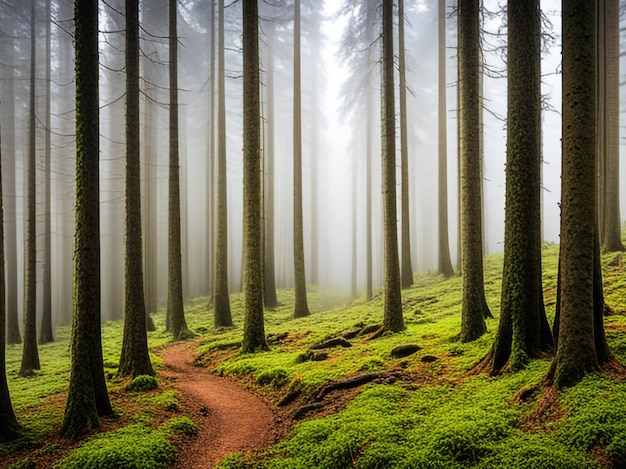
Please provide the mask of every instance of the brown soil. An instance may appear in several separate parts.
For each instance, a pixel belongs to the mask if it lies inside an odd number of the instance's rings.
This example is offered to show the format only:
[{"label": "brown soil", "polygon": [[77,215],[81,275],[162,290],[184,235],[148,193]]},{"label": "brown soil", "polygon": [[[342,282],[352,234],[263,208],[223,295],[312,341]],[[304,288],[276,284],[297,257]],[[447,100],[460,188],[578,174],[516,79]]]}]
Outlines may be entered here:
[{"label": "brown soil", "polygon": [[174,468],[210,468],[227,455],[238,452],[253,453],[266,448],[275,443],[279,434],[277,417],[271,407],[259,397],[230,380],[212,374],[204,368],[193,365],[195,342],[183,342],[163,349],[161,355],[165,366],[159,373],[162,378],[168,380],[180,393],[185,405],[198,424],[198,437],[182,443]]}]

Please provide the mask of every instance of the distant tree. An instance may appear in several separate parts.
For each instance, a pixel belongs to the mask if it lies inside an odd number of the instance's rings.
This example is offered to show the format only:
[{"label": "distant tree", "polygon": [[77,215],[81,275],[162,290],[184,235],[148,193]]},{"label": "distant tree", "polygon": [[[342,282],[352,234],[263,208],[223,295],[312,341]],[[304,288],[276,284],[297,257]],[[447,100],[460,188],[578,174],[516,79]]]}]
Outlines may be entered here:
[{"label": "distant tree", "polygon": [[620,20],[618,0],[598,0],[598,80],[598,155],[599,159],[598,184],[600,241],[608,251],[624,251],[624,246],[621,240],[620,208],[619,199],[619,134],[620,124],[619,101],[619,63],[620,51],[619,24]]},{"label": "distant tree", "polygon": [[39,339],[40,344],[48,343],[53,341],[52,310],[52,279],[51,252],[52,248],[51,217],[51,114],[50,110],[51,98],[51,26],[52,19],[51,14],[51,2],[46,2],[45,13],[46,36],[45,59],[46,72],[45,83],[45,147],[44,170],[44,251],[43,274],[43,295],[42,324]]},{"label": "distant tree", "polygon": [[261,185],[260,122],[258,20],[258,7],[257,0],[243,0],[243,104],[244,132],[243,145],[244,167],[243,199],[244,207],[244,261],[243,290],[245,298],[245,308],[244,331],[241,351],[245,353],[268,349],[265,337],[263,303],[263,263],[262,252]]},{"label": "distant tree", "polygon": [[446,0],[439,0],[438,11],[438,33],[439,37],[438,48],[438,144],[438,267],[439,273],[450,277],[454,272],[450,258],[448,222],[448,199],[447,176],[447,114],[446,95],[447,91],[446,72]]},{"label": "distant tree", "polygon": [[[2,424],[0,427],[0,442],[4,442],[9,441],[19,436],[20,430],[11,402],[6,375],[6,341],[5,328],[0,326],[0,421]],[[5,288],[4,235],[2,184],[2,179],[1,162],[0,165],[0,325],[4,326],[6,318]],[[0,129],[0,162],[2,153],[1,134]]]},{"label": "distant tree", "polygon": [[170,62],[169,71],[170,75],[169,144],[170,157],[169,170],[169,211],[168,234],[168,308],[167,313],[170,317],[171,331],[175,340],[182,340],[188,338],[192,335],[187,326],[184,313],[182,282],[181,249],[179,166],[178,110],[178,64],[177,43],[178,39],[177,32],[177,0],[169,0],[169,40]]},{"label": "distant tree", "polygon": [[264,167],[264,231],[264,302],[266,307],[270,308],[278,306],[275,276],[275,233],[274,185],[275,135],[274,86],[274,66],[275,25],[271,19],[265,25],[267,49],[266,82],[266,116],[267,120],[266,131],[266,136],[263,155]]},{"label": "distant tree", "polygon": [[233,325],[230,307],[228,280],[227,217],[227,182],[226,139],[225,79],[224,54],[225,50],[224,33],[224,0],[218,0],[218,70],[217,81],[218,85],[217,96],[218,101],[217,118],[218,133],[217,170],[217,193],[215,256],[214,264],[215,270],[214,280],[215,284],[213,289],[214,323],[215,327],[229,327]]},{"label": "distant tree", "polygon": [[405,24],[404,0],[398,0],[398,29],[399,47],[398,56],[399,78],[400,133],[401,157],[401,270],[401,278],[402,288],[409,288],[413,283],[413,273],[411,256],[410,233],[409,177],[408,138],[407,97],[406,69],[405,58],[405,39],[404,28]]},{"label": "distant tree", "polygon": [[25,257],[26,261],[25,270],[23,330],[24,338],[22,360],[19,376],[29,376],[35,370],[40,370],[40,364],[37,344],[36,307],[37,294],[36,257],[36,103],[36,41],[35,0],[31,0],[30,43],[30,67],[29,134],[29,149],[27,163],[27,193],[25,205]]},{"label": "distant tree", "polygon": [[372,165],[374,154],[373,148],[374,118],[375,99],[374,94],[374,80],[371,71],[373,69],[374,53],[371,45],[374,40],[374,30],[376,6],[375,0],[368,0],[366,5],[366,40],[368,45],[366,59],[366,66],[368,70],[366,82],[366,122],[365,120],[366,145],[365,164],[366,162],[365,189],[366,245],[366,257],[365,261],[366,279],[366,298],[369,302],[373,297],[373,243],[372,196]]},{"label": "distant tree", "polygon": [[498,373],[506,367],[516,370],[525,367],[529,360],[551,351],[553,342],[543,303],[541,259],[540,172],[541,159],[540,138],[541,110],[541,16],[539,0],[509,0],[507,9],[508,41],[507,62],[508,96],[505,229],[503,278],[500,322],[495,342],[490,352],[479,367],[485,368],[491,373]]},{"label": "distant tree", "polygon": [[383,209],[384,217],[384,255],[385,277],[383,330],[396,332],[404,329],[402,309],[400,270],[398,255],[396,205],[395,129],[394,67],[393,32],[393,0],[383,0],[382,7],[382,152]]},{"label": "distant tree", "polygon": [[98,84],[99,73],[98,60],[98,0],[74,0],[75,35],[76,133],[76,213],[74,269],[74,305],[70,352],[71,356],[71,367],[68,396],[60,430],[61,436],[76,437],[99,425],[99,416],[113,414],[107,392],[103,367],[100,322],[100,238],[99,211],[99,107]]},{"label": "distant tree", "polygon": [[[21,338],[18,314],[18,276],[17,261],[16,208],[15,133],[15,105],[16,97],[15,84],[16,80],[15,65],[16,58],[15,49],[15,24],[4,24],[8,37],[3,39],[2,57],[11,73],[2,83],[2,111],[0,115],[3,123],[2,127],[5,134],[4,142],[5,148],[2,161],[4,178],[2,182],[4,191],[4,222],[5,246],[6,301],[6,344],[21,344]],[[8,14],[6,19],[11,19]]]},{"label": "distant tree", "polygon": [[141,214],[140,164],[139,91],[139,8],[138,0],[126,0],[126,150],[126,216],[125,295],[124,333],[118,373],[123,376],[154,375],[148,351],[144,291]]},{"label": "distant tree", "polygon": [[557,351],[547,376],[547,382],[561,388],[575,385],[586,374],[617,363],[610,352],[604,335],[603,316],[603,306],[597,222],[596,169],[596,105],[596,3],[583,0],[562,0],[563,27],[562,32],[563,49],[562,98],[563,125],[562,150],[561,236],[559,264],[559,284],[557,314],[555,321],[555,334],[557,338]]},{"label": "distant tree", "polygon": [[479,152],[479,118],[480,106],[478,89],[479,41],[479,0],[458,0],[458,55],[460,126],[459,141],[460,145],[461,171],[461,245],[463,288],[461,341],[467,342],[477,339],[486,331],[485,316],[490,315],[484,294],[481,200],[481,176]]},{"label": "distant tree", "polygon": [[301,104],[301,60],[300,53],[301,35],[300,0],[294,0],[294,114],[293,125],[294,181],[294,265],[295,287],[295,302],[294,317],[304,317],[310,314],[307,301],[304,244],[302,202],[302,122],[301,115],[302,111]]}]

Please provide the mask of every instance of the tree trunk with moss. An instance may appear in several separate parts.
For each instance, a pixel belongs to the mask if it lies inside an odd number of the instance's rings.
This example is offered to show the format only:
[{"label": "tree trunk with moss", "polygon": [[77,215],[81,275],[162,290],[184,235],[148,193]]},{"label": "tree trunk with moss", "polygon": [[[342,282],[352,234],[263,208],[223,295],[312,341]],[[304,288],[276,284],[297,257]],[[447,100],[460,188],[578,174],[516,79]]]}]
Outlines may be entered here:
[{"label": "tree trunk with moss", "polygon": [[461,200],[461,265],[463,281],[462,316],[461,341],[466,342],[475,340],[486,331],[485,317],[490,314],[485,298],[483,274],[483,247],[481,205],[480,132],[479,123],[480,104],[479,99],[479,5],[477,0],[459,0],[458,9],[458,38],[460,131],[459,138],[461,165],[461,184],[460,188]]},{"label": "tree trunk with moss", "polygon": [[74,265],[74,303],[70,352],[71,357],[70,381],[66,405],[60,430],[61,435],[67,437],[78,437],[99,425],[99,415],[109,415],[113,413],[108,396],[103,368],[101,336],[100,299],[100,236],[99,213],[99,136],[98,49],[98,0],[75,0],[74,7],[75,28],[74,39],[75,46],[76,94],[76,210]]},{"label": "tree trunk with moss", "polygon": [[294,318],[309,316],[309,311],[307,299],[305,265],[304,240],[302,200],[302,138],[301,109],[301,68],[300,45],[301,34],[300,29],[300,0],[295,0],[294,5],[295,12],[294,19],[294,108],[293,131],[294,175],[294,267],[295,289],[295,301]]},{"label": "tree trunk with moss", "polygon": [[447,152],[447,119],[446,96],[447,92],[446,79],[446,0],[439,0],[438,13],[438,35],[439,39],[438,48],[438,170],[438,272],[446,276],[451,276],[454,272],[450,257],[449,241],[448,218]]},{"label": "tree trunk with moss", "polygon": [[601,296],[601,275],[599,267],[599,243],[597,239],[596,172],[596,2],[584,0],[563,0],[563,79],[562,173],[560,275],[559,295],[557,353],[546,378],[558,388],[575,385],[588,373],[599,370],[601,362],[598,358],[598,338],[604,334],[602,322],[596,319],[596,309],[602,309],[603,303]]},{"label": "tree trunk with moss", "polygon": [[409,288],[413,283],[413,276],[410,239],[410,222],[409,189],[409,168],[408,145],[407,91],[406,76],[405,53],[404,22],[405,24],[404,4],[404,0],[398,0],[398,26],[399,48],[398,56],[399,76],[399,95],[400,117],[401,175],[401,280],[402,288]]},{"label": "tree trunk with moss", "polygon": [[501,372],[507,367],[514,370],[524,368],[530,359],[551,351],[553,342],[543,303],[541,256],[540,177],[541,154],[540,142],[541,108],[541,68],[540,64],[541,44],[541,16],[539,0],[509,0],[507,9],[508,15],[508,94],[506,192],[504,259],[500,323],[494,345],[481,365],[493,374]]},{"label": "tree trunk with moss", "polygon": [[51,2],[46,2],[45,12],[46,40],[45,53],[46,57],[45,100],[45,130],[44,185],[44,243],[43,280],[42,323],[39,338],[40,345],[54,341],[52,319],[52,289],[51,242],[52,238],[51,227],[51,114],[50,110],[51,98],[51,25]]},{"label": "tree trunk with moss", "polygon": [[243,0],[243,108],[244,132],[243,145],[244,167],[243,201],[244,205],[244,256],[243,289],[245,300],[244,332],[241,351],[247,353],[268,349],[265,336],[263,302],[263,266],[261,196],[260,106],[259,84],[258,8],[257,0]]},{"label": "tree trunk with moss", "polygon": [[215,255],[214,266],[215,270],[214,279],[214,327],[229,327],[233,325],[230,307],[228,280],[227,209],[227,173],[226,150],[226,134],[225,81],[224,55],[225,51],[224,34],[224,0],[218,0],[218,89],[217,93],[218,97],[218,131],[217,176],[217,194]]},{"label": "tree trunk with moss", "polygon": [[27,191],[25,205],[25,258],[23,332],[24,336],[22,360],[19,375],[25,377],[40,369],[40,364],[37,344],[36,307],[37,294],[36,255],[36,108],[35,104],[36,84],[36,76],[35,72],[36,60],[35,0],[31,0],[30,57],[30,89],[29,112],[29,149],[27,163]]},{"label": "tree trunk with moss", "polygon": [[[20,433],[20,427],[17,421],[11,402],[6,375],[6,341],[5,328],[0,326],[0,421],[2,424],[0,427],[0,442],[6,442],[14,439],[18,437]],[[5,286],[4,235],[2,183],[2,172],[0,163],[0,325],[4,325],[6,320]],[[1,129],[0,130],[0,162],[2,160]]]},{"label": "tree trunk with moss", "polygon": [[402,307],[400,268],[398,254],[396,206],[395,130],[394,66],[393,33],[393,0],[383,0],[382,9],[382,23],[383,27],[382,44],[382,165],[384,228],[384,255],[385,279],[383,329],[393,332],[397,332],[404,329]]},{"label": "tree trunk with moss", "polygon": [[182,282],[181,247],[180,208],[179,163],[178,114],[178,106],[177,27],[177,0],[169,0],[169,40],[170,62],[169,71],[170,75],[169,144],[170,159],[169,164],[169,186],[168,251],[168,306],[167,313],[170,317],[171,330],[174,340],[182,340],[191,336],[186,323],[184,312]]},{"label": "tree trunk with moss", "polygon": [[140,114],[139,103],[139,39],[138,0],[126,0],[126,7],[126,210],[125,297],[124,331],[122,349],[118,373],[123,376],[154,375],[148,351],[144,291],[141,214],[139,118]]}]

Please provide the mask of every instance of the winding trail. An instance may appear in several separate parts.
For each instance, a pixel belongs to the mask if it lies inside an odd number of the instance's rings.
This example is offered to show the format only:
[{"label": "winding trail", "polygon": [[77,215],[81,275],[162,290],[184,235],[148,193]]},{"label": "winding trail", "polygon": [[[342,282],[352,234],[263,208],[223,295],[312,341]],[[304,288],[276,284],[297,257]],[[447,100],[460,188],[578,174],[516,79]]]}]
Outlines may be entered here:
[{"label": "winding trail", "polygon": [[195,341],[179,343],[165,348],[160,353],[165,366],[160,372],[160,376],[171,381],[173,385],[181,394],[185,405],[193,414],[198,425],[198,436],[184,443],[177,458],[175,468],[186,469],[212,467],[227,455],[237,452],[253,452],[266,448],[276,441],[276,417],[270,407],[262,399],[231,381],[211,374],[206,369],[192,365],[194,357]]}]

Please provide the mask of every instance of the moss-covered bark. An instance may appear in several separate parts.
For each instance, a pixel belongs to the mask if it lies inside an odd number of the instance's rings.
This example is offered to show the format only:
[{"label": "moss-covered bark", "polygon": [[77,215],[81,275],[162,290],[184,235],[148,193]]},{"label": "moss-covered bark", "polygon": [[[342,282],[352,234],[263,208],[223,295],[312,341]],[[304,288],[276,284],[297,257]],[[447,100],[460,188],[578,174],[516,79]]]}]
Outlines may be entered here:
[{"label": "moss-covered bark", "polygon": [[76,217],[74,263],[74,299],[71,344],[71,370],[68,396],[60,431],[63,436],[76,437],[99,425],[99,415],[109,415],[113,413],[108,397],[103,368],[100,323],[100,242],[99,207],[99,127],[98,66],[98,2],[94,0],[74,0],[75,20],[76,118]]},{"label": "moss-covered bark", "polygon": [[459,117],[460,177],[461,219],[461,267],[463,278],[462,323],[460,339],[464,342],[475,340],[487,330],[484,317],[490,314],[485,299],[483,275],[482,217],[481,198],[480,140],[479,115],[480,111],[479,94],[479,0],[458,0],[458,23],[459,103],[460,113]]},{"label": "moss-covered bark", "polygon": [[126,215],[125,296],[124,333],[118,373],[123,376],[153,375],[154,371],[151,364],[147,344],[146,315],[144,293],[141,212],[140,154],[139,97],[139,33],[138,0],[127,0],[126,5]]},{"label": "moss-covered bark", "polygon": [[37,344],[36,307],[37,292],[36,263],[36,119],[35,97],[36,91],[35,79],[36,55],[35,1],[31,0],[30,57],[31,68],[30,73],[29,128],[29,149],[27,163],[27,191],[25,205],[25,259],[23,332],[24,336],[22,360],[19,376],[28,376],[35,370],[40,370],[40,364]]},{"label": "moss-covered bark", "polygon": [[396,332],[404,329],[402,309],[400,267],[399,265],[396,208],[396,178],[395,155],[395,109],[394,86],[393,11],[393,0],[383,0],[382,9],[383,40],[382,55],[382,165],[384,228],[384,255],[385,279],[383,329]]},{"label": "moss-covered bark", "polygon": [[[6,375],[6,341],[5,328],[0,326],[0,423],[0,442],[5,442],[13,439],[19,435],[20,428],[17,421],[12,405],[10,397]],[[4,325],[6,320],[6,309],[5,270],[4,230],[3,215],[2,172],[0,163],[0,325]],[[2,146],[0,138],[0,162],[1,160]]]},{"label": "moss-covered bark", "polygon": [[180,196],[179,177],[179,149],[178,126],[178,106],[177,27],[177,0],[169,0],[169,24],[170,78],[170,112],[169,141],[170,147],[168,204],[169,209],[168,230],[168,313],[171,319],[171,331],[175,340],[182,340],[192,335],[187,326],[184,313],[181,256]]},{"label": "moss-covered bark", "polygon": [[217,181],[216,238],[215,242],[214,307],[214,327],[228,327],[233,325],[230,307],[228,281],[227,212],[227,188],[226,153],[226,125],[225,92],[224,45],[224,0],[219,0],[218,6],[218,108],[217,112],[218,126]]},{"label": "moss-covered bark", "polygon": [[496,339],[491,351],[482,364],[492,373],[498,373],[508,366],[513,370],[523,368],[530,358],[537,358],[543,353],[551,351],[553,342],[544,307],[541,274],[541,252],[540,167],[541,163],[540,136],[541,76],[540,63],[541,45],[540,41],[541,27],[539,0],[509,0],[508,5],[508,50],[507,55],[508,79],[506,194],[504,262],[500,322]]},{"label": "moss-covered bark", "polygon": [[245,298],[245,308],[244,331],[241,351],[247,353],[267,349],[264,327],[263,294],[263,265],[261,199],[261,172],[260,129],[259,69],[258,26],[258,7],[257,0],[243,0],[243,82],[244,132],[243,145],[244,167],[243,201],[244,205],[244,255],[243,290]]},{"label": "moss-covered bark", "polygon": [[294,318],[309,316],[306,287],[304,240],[302,198],[302,143],[301,104],[301,69],[300,46],[300,0],[295,0],[294,6],[294,102],[293,136],[294,164],[294,266],[295,290],[295,299]]}]

